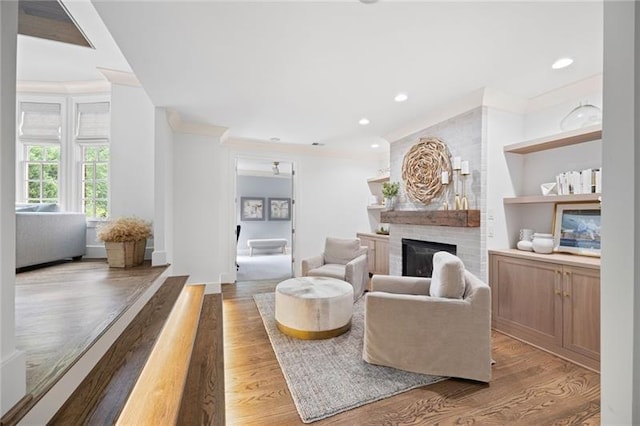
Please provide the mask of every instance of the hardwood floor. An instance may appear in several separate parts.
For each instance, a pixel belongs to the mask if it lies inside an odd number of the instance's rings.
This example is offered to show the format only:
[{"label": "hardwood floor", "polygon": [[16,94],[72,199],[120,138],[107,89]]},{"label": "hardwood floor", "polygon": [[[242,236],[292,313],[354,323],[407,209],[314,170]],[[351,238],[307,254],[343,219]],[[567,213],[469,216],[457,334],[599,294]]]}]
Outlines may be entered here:
[{"label": "hardwood floor", "polygon": [[[539,425],[600,424],[600,379],[599,375],[497,332],[493,332],[493,357],[496,362],[491,383],[487,385],[467,380],[452,379],[414,390],[343,413],[315,423],[319,425],[337,424],[398,425],[454,424]],[[273,292],[277,281],[260,281],[223,285],[223,311],[225,363],[226,415],[227,425],[302,425],[252,296],[257,293]]]},{"label": "hardwood floor", "polygon": [[167,269],[163,267],[151,267],[148,262],[138,267],[123,269],[109,268],[105,261],[83,261],[64,263],[16,274],[16,348],[26,351],[27,365],[27,392],[36,400],[50,388],[105,330],[116,319]]}]

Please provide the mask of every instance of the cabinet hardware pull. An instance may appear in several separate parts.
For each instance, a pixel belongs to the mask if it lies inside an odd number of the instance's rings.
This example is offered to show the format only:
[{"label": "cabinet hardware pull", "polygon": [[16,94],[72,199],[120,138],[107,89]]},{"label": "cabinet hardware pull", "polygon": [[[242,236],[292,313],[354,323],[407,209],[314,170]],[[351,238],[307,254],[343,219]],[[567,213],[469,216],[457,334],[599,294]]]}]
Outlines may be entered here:
[{"label": "cabinet hardware pull", "polygon": [[570,294],[567,292],[565,292],[564,295],[566,297],[570,297]]},{"label": "cabinet hardware pull", "polygon": [[561,295],[563,293],[559,290],[555,290],[555,294],[557,295]]}]

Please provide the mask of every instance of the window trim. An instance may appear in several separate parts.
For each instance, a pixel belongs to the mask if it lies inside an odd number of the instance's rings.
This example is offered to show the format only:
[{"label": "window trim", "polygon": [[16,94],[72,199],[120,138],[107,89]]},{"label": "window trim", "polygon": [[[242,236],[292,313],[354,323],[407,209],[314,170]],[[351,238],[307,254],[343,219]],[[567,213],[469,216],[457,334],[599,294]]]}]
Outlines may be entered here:
[{"label": "window trim", "polygon": [[[111,145],[110,130],[108,138],[92,139],[76,139],[75,130],[79,104],[90,103],[108,102],[110,117],[112,110],[111,97],[110,93],[75,94],[56,94],[22,93],[18,92],[16,99],[16,131],[15,135],[16,147],[16,200],[20,202],[27,199],[25,180],[26,145],[39,145],[58,144],[61,148],[59,174],[58,203],[63,211],[83,211],[82,192],[82,150],[80,144],[98,143]],[[61,136],[59,141],[21,137],[19,133],[21,102],[48,103],[57,103],[61,105]],[[109,193],[107,203],[108,217],[111,213],[111,156],[110,154],[108,186]],[[103,220],[87,216],[87,221],[98,222]]]}]

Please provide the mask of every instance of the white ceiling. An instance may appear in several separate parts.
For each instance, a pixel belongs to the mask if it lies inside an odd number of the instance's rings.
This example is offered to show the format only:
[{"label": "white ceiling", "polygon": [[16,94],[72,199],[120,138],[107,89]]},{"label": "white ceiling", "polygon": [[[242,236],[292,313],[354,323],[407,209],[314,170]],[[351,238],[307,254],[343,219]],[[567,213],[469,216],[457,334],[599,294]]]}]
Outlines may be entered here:
[{"label": "white ceiling", "polygon": [[[308,144],[319,141],[333,148],[368,149],[374,141],[386,146],[384,136],[443,104],[486,86],[528,99],[602,72],[602,1],[500,2],[496,1],[448,2],[407,2],[383,0],[369,6],[355,0],[322,2],[295,1],[275,2],[215,1],[92,1],[127,61],[105,46],[107,57],[100,64],[101,46],[88,34],[97,47],[97,66],[127,70],[129,64],[155,105],[179,110],[184,120],[228,127],[230,137],[263,140],[278,137],[282,142]],[[26,62],[19,67],[21,77],[40,80],[37,74],[72,56],[59,56],[49,45],[45,62],[33,69],[34,62]],[[571,56],[576,62],[567,69],[552,71],[549,65],[561,56]],[[410,96],[405,103],[393,102],[394,94],[403,91]],[[366,116],[372,123],[361,127],[357,121]],[[97,31],[88,29],[80,17],[76,17],[85,32]],[[63,78],[59,71],[51,74]]]}]

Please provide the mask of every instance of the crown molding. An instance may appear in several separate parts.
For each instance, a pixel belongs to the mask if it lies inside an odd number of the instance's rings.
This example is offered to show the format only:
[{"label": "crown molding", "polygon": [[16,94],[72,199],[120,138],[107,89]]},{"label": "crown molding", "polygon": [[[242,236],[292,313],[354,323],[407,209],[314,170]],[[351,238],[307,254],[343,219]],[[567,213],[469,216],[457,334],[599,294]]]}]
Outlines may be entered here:
[{"label": "crown molding", "polygon": [[93,81],[73,81],[59,82],[37,81],[16,81],[16,91],[23,93],[38,93],[67,94],[90,93],[94,93],[111,92],[111,86],[108,81],[100,80],[95,80]]},{"label": "crown molding", "polygon": [[596,93],[603,93],[603,75],[601,73],[542,94],[530,99],[527,106],[526,112],[529,113],[552,107],[565,102],[573,100]]},{"label": "crown molding", "polygon": [[183,121],[180,113],[174,110],[167,110],[167,118],[170,126],[174,132],[210,136],[220,138],[222,142],[226,137],[228,130],[226,127],[200,123],[196,123]]},{"label": "crown molding", "polygon": [[122,71],[100,67],[96,67],[97,70],[102,73],[105,77],[110,83],[115,84],[134,87],[141,87],[141,84],[137,78],[134,74],[130,72]]}]

